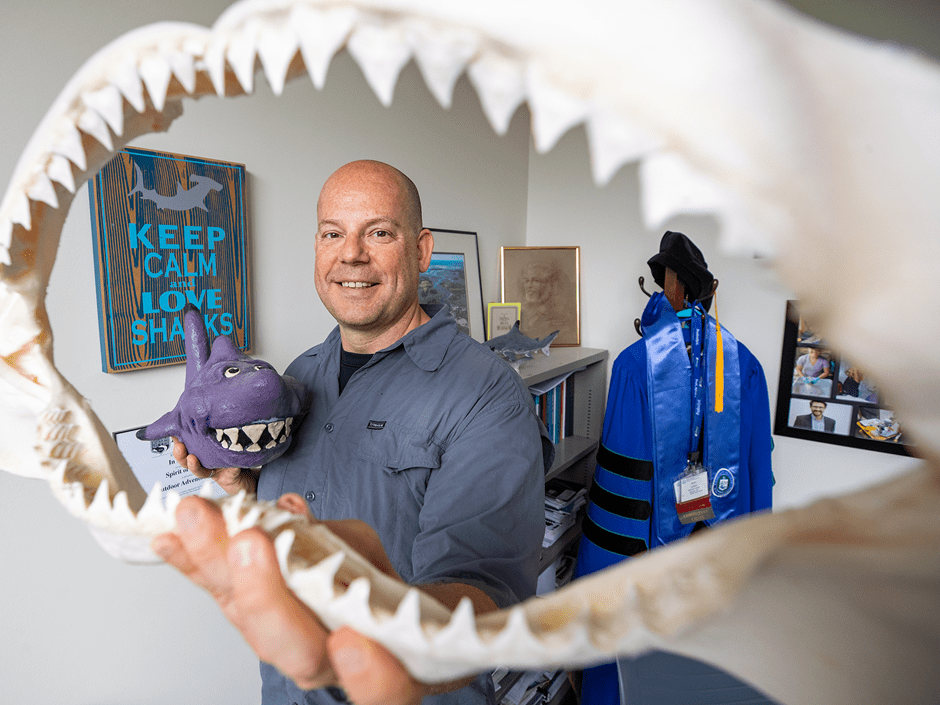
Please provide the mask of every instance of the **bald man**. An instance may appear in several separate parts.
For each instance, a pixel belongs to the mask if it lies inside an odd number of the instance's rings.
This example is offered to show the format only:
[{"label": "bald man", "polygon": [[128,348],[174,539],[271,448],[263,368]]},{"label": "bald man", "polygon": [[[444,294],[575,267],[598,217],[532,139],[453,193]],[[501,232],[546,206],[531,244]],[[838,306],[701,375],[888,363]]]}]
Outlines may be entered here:
[{"label": "bald man", "polygon": [[[360,520],[332,525],[340,532],[353,532],[355,544],[384,569],[417,586],[453,609],[464,596],[472,600],[477,614],[508,606],[535,594],[544,524],[544,476],[555,454],[520,377],[490,351],[462,333],[445,311],[429,318],[418,301],[419,273],[429,268],[433,234],[423,226],[419,193],[411,180],[392,166],[374,161],[356,161],[339,168],[324,184],[317,205],[315,282],[318,295],[338,324],[325,341],[299,356],[285,372],[305,384],[313,403],[288,452],[259,473],[235,468],[216,471],[213,478],[230,493],[244,489],[321,520]],[[271,604],[292,600],[270,575],[249,591],[235,590],[243,564],[261,565],[270,548],[262,536],[251,537],[253,550],[232,548],[217,532],[219,519],[209,506],[194,500],[181,507],[187,529],[157,545],[164,557],[212,593],[262,658],[278,665],[287,675],[262,662],[263,705],[345,703],[342,683],[358,703],[370,702],[373,692],[361,693],[360,680],[344,678],[351,643],[359,643],[364,658],[352,660],[364,674],[384,672],[370,665],[390,660],[379,646],[359,641],[347,629],[330,637],[307,615],[285,627],[281,612],[267,616],[255,595],[271,592]],[[374,702],[406,702],[425,695],[426,705],[493,703],[493,687],[488,675],[430,690],[396,672],[394,662],[385,683],[399,683],[397,695],[384,694]],[[177,458],[199,476],[210,474],[177,443]],[[286,656],[283,642],[271,645],[268,630],[293,634]],[[313,645],[296,649],[307,638]]]}]

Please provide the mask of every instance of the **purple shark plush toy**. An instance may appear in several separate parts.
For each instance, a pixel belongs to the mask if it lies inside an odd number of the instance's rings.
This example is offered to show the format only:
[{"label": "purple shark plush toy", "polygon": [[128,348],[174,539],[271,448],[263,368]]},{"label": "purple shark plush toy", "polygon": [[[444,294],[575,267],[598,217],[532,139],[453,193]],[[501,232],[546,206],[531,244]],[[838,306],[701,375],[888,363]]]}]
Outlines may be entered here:
[{"label": "purple shark plush toy", "polygon": [[186,357],[186,374],[185,387],[174,409],[137,433],[138,438],[152,440],[172,435],[180,439],[205,468],[254,467],[271,461],[286,451],[290,443],[292,426],[296,426],[307,407],[306,390],[296,379],[278,374],[267,362],[252,358],[240,351],[226,335],[217,337],[210,347],[208,335],[201,313],[193,305],[187,305],[184,314]]}]

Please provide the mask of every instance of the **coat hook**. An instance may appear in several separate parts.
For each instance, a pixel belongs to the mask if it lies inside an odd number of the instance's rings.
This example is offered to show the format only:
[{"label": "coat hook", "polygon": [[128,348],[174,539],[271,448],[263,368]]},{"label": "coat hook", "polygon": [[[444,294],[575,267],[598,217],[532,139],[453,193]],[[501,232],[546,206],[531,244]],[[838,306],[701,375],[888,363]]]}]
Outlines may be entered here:
[{"label": "coat hook", "polygon": [[716,292],[719,285],[719,279],[713,279],[713,285],[710,292],[695,300],[692,305],[694,307],[701,303],[701,302],[714,296]]},{"label": "coat hook", "polygon": [[645,290],[644,286],[645,280],[643,276],[640,276],[638,282],[641,290],[648,298],[651,297],[651,294]]},{"label": "coat hook", "polygon": [[641,322],[639,318],[638,318],[634,320],[634,325],[637,333],[642,339],[643,335],[640,325]]}]

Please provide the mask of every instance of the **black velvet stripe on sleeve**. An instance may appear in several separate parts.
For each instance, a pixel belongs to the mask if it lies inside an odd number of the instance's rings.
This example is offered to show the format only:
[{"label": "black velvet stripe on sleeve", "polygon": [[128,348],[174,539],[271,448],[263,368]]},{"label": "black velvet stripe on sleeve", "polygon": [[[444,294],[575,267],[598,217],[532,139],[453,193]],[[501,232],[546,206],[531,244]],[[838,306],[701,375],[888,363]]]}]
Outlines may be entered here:
[{"label": "black velvet stripe on sleeve", "polygon": [[618,516],[636,520],[645,521],[650,518],[652,511],[650,502],[623,496],[613,493],[594,483],[589,492],[589,499],[596,506]]},{"label": "black velvet stripe on sleeve", "polygon": [[585,517],[582,527],[584,537],[602,549],[624,556],[632,556],[646,551],[648,547],[647,541],[614,533],[599,526],[588,517]]},{"label": "black velvet stripe on sleeve", "polygon": [[637,459],[615,453],[602,444],[598,447],[597,458],[597,463],[609,471],[628,478],[640,481],[651,481],[653,477],[653,465],[652,461]]}]

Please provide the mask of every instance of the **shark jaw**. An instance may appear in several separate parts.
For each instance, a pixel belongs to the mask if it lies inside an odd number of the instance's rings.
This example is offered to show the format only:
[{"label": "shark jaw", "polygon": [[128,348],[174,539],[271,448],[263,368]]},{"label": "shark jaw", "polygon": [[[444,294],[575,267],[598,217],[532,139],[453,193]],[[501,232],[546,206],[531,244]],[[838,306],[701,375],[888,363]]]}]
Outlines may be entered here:
[{"label": "shark jaw", "polygon": [[[880,233],[936,233],[937,217],[922,194],[923,184],[938,184],[935,151],[906,149],[904,169],[875,168],[855,157],[856,126],[867,104],[853,93],[857,113],[841,113],[825,96],[830,71],[846,70],[852,80],[839,85],[891,105],[896,89],[936,106],[937,69],[886,56],[872,58],[862,48],[803,25],[770,3],[690,3],[624,2],[612,8],[621,36],[618,47],[605,28],[564,17],[533,32],[515,7],[505,7],[505,24],[457,5],[443,9],[428,0],[371,2],[360,6],[330,2],[253,2],[234,4],[211,29],[186,25],[157,25],[128,34],[93,57],[63,91],[27,147],[0,206],[0,389],[4,399],[0,467],[46,478],[68,509],[98,531],[113,534],[112,553],[127,559],[155,533],[173,527],[173,499],[165,507],[140,487],[91,409],[55,368],[43,299],[62,223],[77,186],[102,166],[114,151],[141,134],[169,127],[187,97],[249,95],[260,70],[275,94],[305,71],[320,89],[333,55],[343,47],[354,57],[379,99],[388,106],[401,67],[413,56],[434,96],[447,107],[456,77],[466,72],[496,133],[504,132],[517,105],[528,103],[536,147],[545,152],[574,124],[587,125],[594,178],[602,184],[624,163],[640,160],[645,214],[650,227],[678,212],[712,212],[720,216],[727,245],[774,255],[778,270],[830,337],[848,354],[874,363],[929,458],[937,459],[938,324],[931,311],[906,305],[918,277],[899,277],[905,267],[938,259],[923,237],[906,242],[904,257],[872,247]],[[493,664],[583,663],[646,647],[718,614],[774,548],[796,535],[841,535],[815,513],[758,519],[742,533],[723,532],[706,544],[702,570],[687,570],[675,551],[617,576],[587,581],[555,600],[474,621],[465,604],[451,616],[418,595],[370,573],[347,548],[321,533],[314,538],[273,509],[238,496],[224,504],[230,531],[258,524],[277,536],[279,554],[291,585],[310,604],[322,603],[319,614],[327,625],[349,624],[387,643],[422,677],[440,681]],[[875,278],[878,297],[867,306],[852,281],[840,292],[825,291],[820,274],[833,259],[803,257],[806,248],[820,243],[851,256],[858,270],[892,275],[891,287]],[[677,30],[677,14],[703,41],[689,50],[712,78],[701,91],[696,71],[675,65],[652,44]],[[916,500],[936,495],[935,470],[891,490],[908,519],[936,518]],[[849,504],[838,530],[847,533],[866,502],[884,507],[883,494]],[[898,329],[905,335],[906,356],[885,356]],[[708,51],[713,31],[742,53]],[[897,139],[930,144],[920,122]],[[881,171],[898,180],[888,185],[870,175]],[[467,3],[491,11],[495,2]],[[585,14],[604,5],[588,1]],[[778,47],[789,42],[793,56]]]}]

